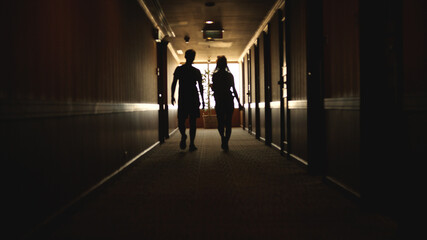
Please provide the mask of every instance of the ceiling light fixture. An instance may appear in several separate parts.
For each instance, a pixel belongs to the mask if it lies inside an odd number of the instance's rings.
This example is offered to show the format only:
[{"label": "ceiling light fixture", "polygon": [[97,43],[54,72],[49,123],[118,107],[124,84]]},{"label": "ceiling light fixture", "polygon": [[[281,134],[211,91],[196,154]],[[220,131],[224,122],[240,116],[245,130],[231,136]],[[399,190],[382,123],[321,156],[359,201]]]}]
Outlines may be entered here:
[{"label": "ceiling light fixture", "polygon": [[211,41],[215,39],[222,39],[223,37],[223,29],[221,23],[222,22],[213,22],[209,24],[207,20],[205,23],[205,25],[202,31],[203,31],[203,38],[206,40]]},{"label": "ceiling light fixture", "polygon": [[177,54],[178,54],[182,55],[183,53],[183,51],[181,50],[177,50]]},{"label": "ceiling light fixture", "polygon": [[215,22],[211,20],[208,20],[204,22],[207,24],[213,24]]}]

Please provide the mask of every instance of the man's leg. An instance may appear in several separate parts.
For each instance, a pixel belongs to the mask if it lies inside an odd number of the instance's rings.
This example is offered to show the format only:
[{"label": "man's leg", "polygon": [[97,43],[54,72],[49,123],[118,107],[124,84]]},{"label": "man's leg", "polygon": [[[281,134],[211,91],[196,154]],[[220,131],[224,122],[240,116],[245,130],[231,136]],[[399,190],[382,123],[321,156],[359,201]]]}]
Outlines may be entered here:
[{"label": "man's leg", "polygon": [[190,146],[189,150],[192,151],[197,150],[197,149],[194,144],[194,142],[196,134],[196,117],[190,116],[189,122],[190,124]]},{"label": "man's leg", "polygon": [[181,117],[179,118],[178,119],[178,124],[179,130],[181,134],[181,138],[180,147],[181,149],[185,149],[186,147],[186,139],[187,137],[185,133],[186,128],[185,125],[186,118],[182,117]]}]

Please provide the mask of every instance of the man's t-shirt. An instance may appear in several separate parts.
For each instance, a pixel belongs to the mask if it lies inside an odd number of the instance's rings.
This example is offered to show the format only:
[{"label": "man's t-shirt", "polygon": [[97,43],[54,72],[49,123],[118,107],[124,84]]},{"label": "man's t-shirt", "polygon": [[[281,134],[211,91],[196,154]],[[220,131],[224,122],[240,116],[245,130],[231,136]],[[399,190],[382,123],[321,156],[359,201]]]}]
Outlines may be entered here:
[{"label": "man's t-shirt", "polygon": [[179,81],[179,85],[178,108],[181,113],[184,111],[184,114],[195,114],[199,113],[199,108],[200,104],[198,91],[197,86],[198,81],[202,81],[201,73],[198,69],[190,65],[185,64],[180,66],[175,69],[174,75]]}]

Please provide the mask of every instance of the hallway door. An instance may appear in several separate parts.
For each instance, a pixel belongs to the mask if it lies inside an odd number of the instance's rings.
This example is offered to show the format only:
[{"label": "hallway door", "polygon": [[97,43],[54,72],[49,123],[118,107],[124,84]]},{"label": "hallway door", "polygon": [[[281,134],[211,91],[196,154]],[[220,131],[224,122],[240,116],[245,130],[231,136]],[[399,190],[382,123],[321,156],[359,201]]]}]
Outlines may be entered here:
[{"label": "hallway door", "polygon": [[[246,79],[245,72],[245,67],[246,61],[245,63],[245,58],[243,58],[241,64],[241,83],[240,85],[242,86],[241,91],[239,94],[241,97],[241,103],[244,107],[246,103],[246,97],[245,99],[246,90],[245,92],[246,87],[245,80]],[[243,129],[245,129],[247,125],[246,122],[246,115],[245,111],[241,112],[240,111],[241,121],[241,125]]]},{"label": "hallway door", "polygon": [[288,114],[287,103],[287,78],[286,55],[285,41],[284,37],[285,29],[284,19],[283,14],[284,15],[282,10],[278,10],[277,15],[278,13],[279,35],[279,57],[280,75],[280,79],[278,83],[280,87],[279,86],[280,92],[280,131],[281,129],[280,136],[280,148],[282,153],[288,153],[287,142],[287,138],[286,134],[288,131],[289,119],[287,119]]},{"label": "hallway door", "polygon": [[260,106],[259,108],[260,100],[260,79],[259,74],[260,76],[259,66],[260,62],[259,57],[259,47],[257,43],[254,47],[254,55],[253,53],[254,59],[254,69],[253,74],[254,72],[253,80],[254,78],[254,86],[255,86],[254,90],[255,110],[255,135],[257,139],[260,139],[261,126],[260,125]]},{"label": "hallway door", "polygon": [[271,91],[271,70],[270,68],[271,64],[270,41],[270,37],[269,30],[265,31],[263,31],[264,45],[264,89],[265,111],[265,141],[266,145],[271,145],[272,139],[272,123],[271,110],[271,106],[270,104],[272,100]]},{"label": "hallway door", "polygon": [[247,55],[247,94],[247,102],[248,106],[247,117],[248,125],[247,127],[249,132],[252,133],[252,111],[251,107],[252,99],[251,94],[252,96],[251,81],[251,50],[249,50],[249,52]]},{"label": "hallway door", "polygon": [[309,161],[308,170],[312,173],[323,174],[326,167],[324,154],[325,148],[325,136],[324,132],[325,126],[324,101],[324,87],[323,64],[323,10],[322,1],[312,0],[307,0],[307,129],[308,137],[307,135],[308,163]]},{"label": "hallway door", "polygon": [[283,146],[282,151],[287,154],[289,151],[290,115],[290,111],[288,105],[288,90],[289,86],[288,77],[288,61],[290,58],[289,53],[290,55],[289,46],[289,40],[290,34],[288,24],[289,26],[289,21],[287,21],[287,14],[288,9],[285,4],[284,11],[282,11],[283,17],[281,20],[280,26],[282,34],[283,59],[282,68],[282,72],[281,72],[283,84],[282,88],[283,108],[283,130],[282,128],[283,134]]},{"label": "hallway door", "polygon": [[159,113],[158,118],[159,122],[158,127],[159,140],[162,144],[164,142],[165,138],[169,138],[169,128],[167,96],[168,96],[167,85],[167,48],[168,42],[163,41],[158,43],[157,44],[157,79],[158,95]]},{"label": "hallway door", "polygon": [[280,150],[283,151],[283,107],[284,107],[282,90],[284,85],[283,83],[281,71],[283,59],[283,54],[280,53],[282,48],[283,43],[280,39],[280,23],[281,19],[280,15],[280,11],[277,11],[271,20],[268,27],[268,37],[267,42],[269,50],[268,69],[269,73],[267,86],[271,88],[269,90],[266,94],[266,100],[268,97],[271,120],[271,145]]}]

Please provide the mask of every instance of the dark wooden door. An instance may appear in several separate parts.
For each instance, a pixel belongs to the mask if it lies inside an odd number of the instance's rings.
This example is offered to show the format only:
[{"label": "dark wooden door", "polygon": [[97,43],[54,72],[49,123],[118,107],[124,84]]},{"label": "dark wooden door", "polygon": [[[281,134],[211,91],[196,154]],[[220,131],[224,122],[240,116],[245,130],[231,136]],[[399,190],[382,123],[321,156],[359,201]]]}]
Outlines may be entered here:
[{"label": "dark wooden door", "polygon": [[259,66],[260,62],[259,55],[259,47],[257,43],[254,47],[254,85],[255,115],[255,135],[258,140],[260,137],[261,128],[260,123],[260,110],[259,106],[260,102],[260,87]]},{"label": "dark wooden door", "polygon": [[270,65],[271,67],[270,41],[270,36],[269,31],[265,31],[263,32],[264,36],[264,85],[265,107],[265,141],[266,145],[271,145],[272,139],[272,125],[271,106],[270,104],[272,100],[271,93],[271,72]]},{"label": "dark wooden door", "polygon": [[247,118],[248,116],[248,131],[251,132],[252,132],[252,106],[251,108],[252,99],[251,76],[251,60],[252,62],[251,56],[251,52],[250,50],[247,56],[247,91],[248,109]]},{"label": "dark wooden door", "polygon": [[168,112],[167,95],[168,97],[167,88],[167,48],[168,42],[163,41],[158,43],[157,44],[157,79],[158,95],[159,113],[158,117],[159,123],[158,128],[159,140],[162,144],[166,138],[169,138],[169,131]]}]

